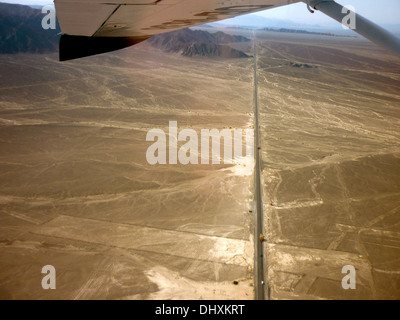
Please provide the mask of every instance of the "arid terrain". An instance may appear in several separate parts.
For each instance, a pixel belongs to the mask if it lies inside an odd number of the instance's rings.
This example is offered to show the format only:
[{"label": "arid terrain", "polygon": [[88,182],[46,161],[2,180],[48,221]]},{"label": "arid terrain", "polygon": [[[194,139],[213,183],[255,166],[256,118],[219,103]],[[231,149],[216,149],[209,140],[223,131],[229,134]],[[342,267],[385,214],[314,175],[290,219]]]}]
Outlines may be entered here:
[{"label": "arid terrain", "polygon": [[[279,39],[276,34],[258,32],[258,54],[261,132],[262,136],[265,228],[267,233],[266,260],[271,299],[400,299],[400,59],[368,42],[350,38],[313,37],[289,35]],[[346,265],[355,266],[357,290],[342,290],[342,268]]]},{"label": "arid terrain", "polygon": [[[138,47],[112,54],[59,64],[56,55],[0,55],[0,203],[0,298],[5,299],[233,299],[253,299],[253,248],[249,208],[251,200],[252,169],[233,165],[149,165],[146,160],[146,152],[152,143],[146,141],[147,132],[153,128],[168,131],[169,121],[177,121],[179,129],[192,128],[198,132],[202,129],[249,128],[252,124],[252,59],[214,60],[200,60]],[[57,289],[48,291],[41,289],[42,269],[46,264],[56,267]]]},{"label": "arid terrain", "polygon": [[[169,121],[177,121],[180,129],[251,128],[253,124],[253,64],[251,43],[228,44],[248,54],[249,58],[235,59],[191,58],[150,48],[145,44],[101,56],[59,64],[56,54],[44,55],[22,54],[0,56],[0,299],[253,299],[254,232],[252,168],[236,165],[149,165],[146,160],[146,150],[153,143],[146,141],[146,133],[154,128],[168,132]],[[257,32],[259,95],[263,169],[266,264],[271,299],[400,299],[400,58],[361,39],[265,32]],[[41,269],[44,265],[53,265],[57,272],[57,290],[43,290]],[[351,264],[357,269],[357,290],[342,290],[342,268]],[[252,37],[247,30],[223,30],[228,33]]]}]

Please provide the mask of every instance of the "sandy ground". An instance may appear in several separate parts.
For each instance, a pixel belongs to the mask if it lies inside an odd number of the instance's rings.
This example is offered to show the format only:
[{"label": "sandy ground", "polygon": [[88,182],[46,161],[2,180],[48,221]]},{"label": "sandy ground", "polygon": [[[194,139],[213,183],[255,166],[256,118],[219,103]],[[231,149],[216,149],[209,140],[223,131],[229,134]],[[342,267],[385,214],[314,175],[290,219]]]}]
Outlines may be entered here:
[{"label": "sandy ground", "polygon": [[[146,141],[146,133],[153,128],[168,131],[169,121],[178,121],[179,129],[199,129],[250,128],[252,121],[252,59],[226,60],[189,59],[136,47],[112,54],[59,64],[56,56],[32,55],[0,56],[0,299],[253,299],[253,258],[251,202],[252,168],[244,165],[148,165],[145,152],[152,143]],[[41,288],[41,268],[46,265],[54,265],[57,273],[57,290],[46,291]]]},{"label": "sandy ground", "polygon": [[[367,42],[355,39],[319,37],[312,41],[305,36],[277,39],[277,34],[259,33],[259,84],[264,168],[263,172],[267,238],[266,255],[272,299],[400,299],[400,291],[400,66],[399,58]],[[341,272],[344,265],[353,265],[357,271],[356,290],[343,290],[341,283],[344,276]]]},{"label": "sandy ground", "polygon": [[[54,56],[0,56],[0,299],[253,299],[253,263],[251,171],[242,166],[149,166],[144,158],[149,144],[145,139],[148,129],[159,128],[167,131],[168,121],[176,120],[181,128],[251,128],[253,104],[253,71],[251,59],[222,61],[186,58],[148,51],[139,46],[113,54],[60,64]],[[400,59],[366,42],[350,38],[323,37],[263,32],[258,34],[258,58],[263,166],[267,277],[273,299],[400,299],[400,294],[400,112]],[[49,263],[57,269],[57,290],[43,291],[41,268]],[[357,290],[345,291],[341,286],[343,265],[353,265],[357,272]]]}]

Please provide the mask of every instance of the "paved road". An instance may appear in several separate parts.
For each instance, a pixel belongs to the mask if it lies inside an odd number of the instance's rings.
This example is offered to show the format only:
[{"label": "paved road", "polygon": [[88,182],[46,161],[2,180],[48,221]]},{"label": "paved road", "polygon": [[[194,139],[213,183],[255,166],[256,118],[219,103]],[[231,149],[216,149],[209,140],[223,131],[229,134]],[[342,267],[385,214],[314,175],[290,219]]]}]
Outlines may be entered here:
[{"label": "paved road", "polygon": [[268,291],[266,282],[264,278],[265,277],[264,266],[263,249],[264,245],[260,240],[260,235],[264,234],[263,226],[264,222],[263,209],[263,193],[261,172],[261,152],[260,145],[259,122],[258,95],[257,59],[257,54],[256,35],[253,31],[254,51],[254,103],[255,125],[255,133],[254,131],[255,139],[255,198],[256,206],[255,229],[255,300],[265,300],[268,296]]}]

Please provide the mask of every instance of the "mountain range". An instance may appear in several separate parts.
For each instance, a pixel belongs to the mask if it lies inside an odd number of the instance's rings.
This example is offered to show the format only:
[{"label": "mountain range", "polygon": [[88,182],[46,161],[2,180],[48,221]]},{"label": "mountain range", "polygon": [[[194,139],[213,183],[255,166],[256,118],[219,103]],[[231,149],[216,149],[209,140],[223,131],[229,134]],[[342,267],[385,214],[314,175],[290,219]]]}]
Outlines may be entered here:
[{"label": "mountain range", "polygon": [[146,41],[153,47],[168,52],[179,53],[184,56],[191,57],[198,56],[209,57],[232,58],[243,58],[250,57],[242,51],[233,48],[228,44],[243,42],[251,42],[248,38],[241,36],[230,35],[220,31],[213,33],[200,30],[184,29],[157,35]]},{"label": "mountain range", "polygon": [[38,53],[53,52],[57,51],[59,40],[60,29],[58,24],[56,30],[44,30],[42,27],[42,20],[45,16],[39,9],[35,9],[28,6],[4,3],[0,3],[0,53],[4,54],[23,53]]},{"label": "mountain range", "polygon": [[[59,26],[54,30],[44,30],[42,27],[42,20],[45,15],[38,9],[23,5],[0,3],[0,54],[27,53],[39,53],[54,52],[58,50],[58,46],[60,35],[60,30]],[[232,48],[229,43],[247,42],[251,40],[241,36],[234,36],[221,32],[210,33],[205,31],[186,29],[159,35],[152,38],[147,41],[151,46],[169,52],[181,53],[184,56],[190,57],[199,56],[230,58],[245,58],[249,56],[242,51]]]}]

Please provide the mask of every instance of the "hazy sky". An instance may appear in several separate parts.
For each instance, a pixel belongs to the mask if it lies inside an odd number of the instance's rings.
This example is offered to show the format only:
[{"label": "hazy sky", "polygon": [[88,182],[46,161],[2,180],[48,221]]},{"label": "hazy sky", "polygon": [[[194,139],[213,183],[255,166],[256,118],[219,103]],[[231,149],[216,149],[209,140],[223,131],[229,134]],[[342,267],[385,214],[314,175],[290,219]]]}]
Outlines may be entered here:
[{"label": "hazy sky", "polygon": [[[356,8],[356,12],[377,23],[382,24],[400,24],[400,0],[337,0],[335,1],[343,5],[351,5]],[[307,7],[303,2],[295,4],[261,12],[257,14],[271,18],[275,18],[285,20],[289,20],[300,23],[317,24],[334,23],[333,20],[322,13],[317,11],[312,15],[307,9]]]},{"label": "hazy sky", "polygon": [[[357,12],[378,23],[383,24],[400,24],[400,0],[336,0],[343,5],[347,5],[351,4],[355,7]],[[257,14],[272,18],[287,20],[303,23],[312,24],[330,24],[332,20],[319,12],[312,14],[309,13],[304,3],[300,3],[291,5],[265,11]],[[27,4],[38,4],[40,5],[52,3],[52,0],[0,0],[0,2]]]}]

